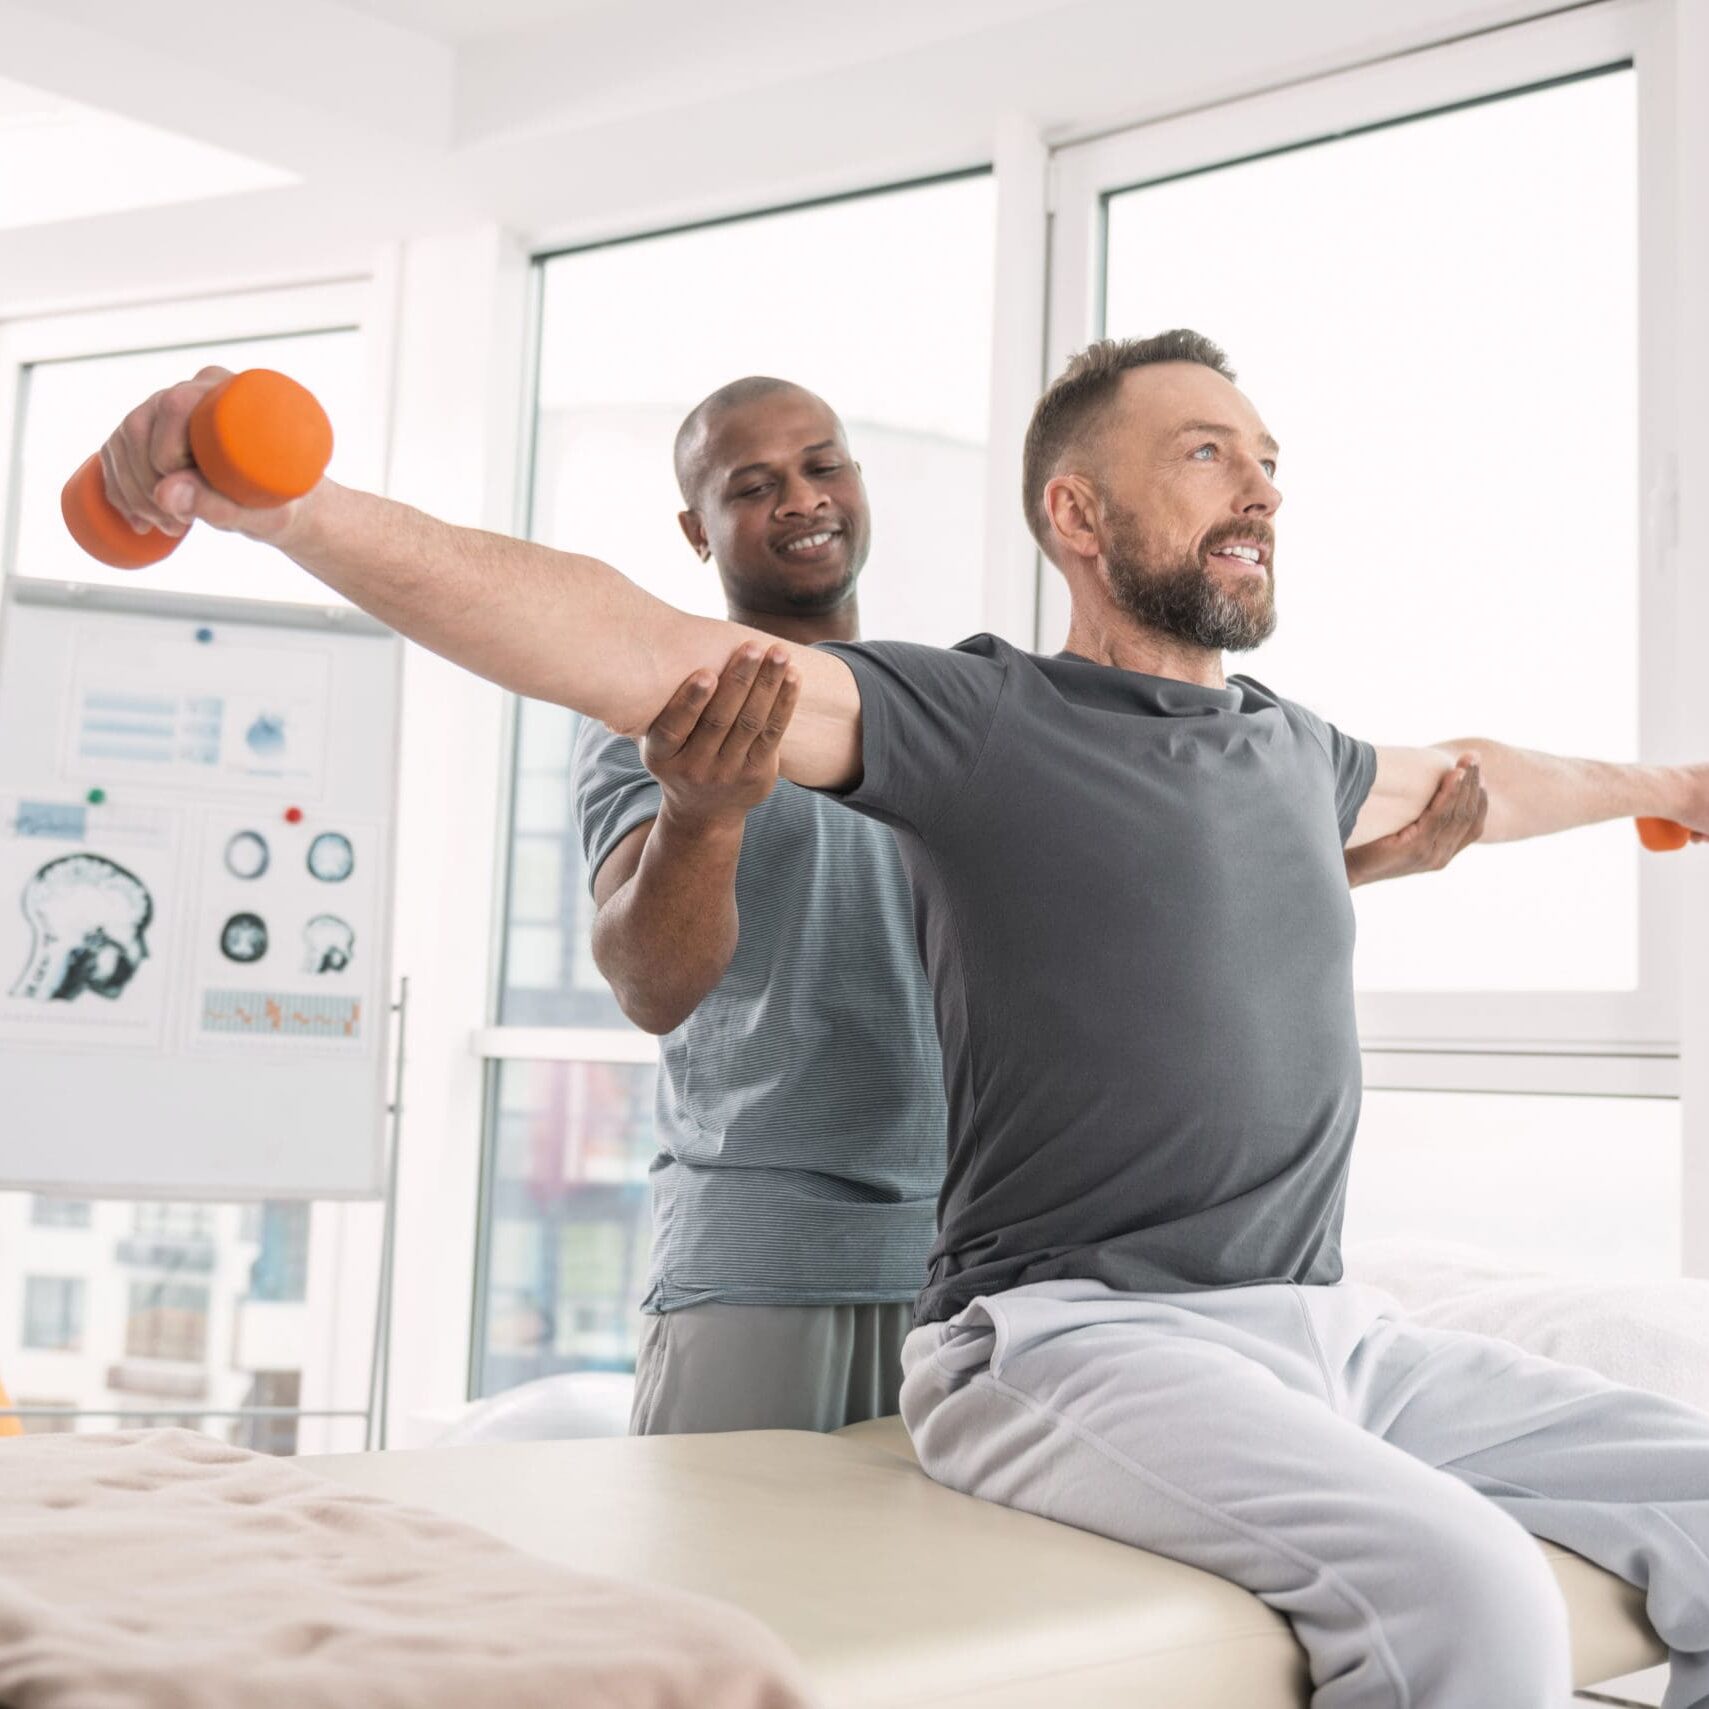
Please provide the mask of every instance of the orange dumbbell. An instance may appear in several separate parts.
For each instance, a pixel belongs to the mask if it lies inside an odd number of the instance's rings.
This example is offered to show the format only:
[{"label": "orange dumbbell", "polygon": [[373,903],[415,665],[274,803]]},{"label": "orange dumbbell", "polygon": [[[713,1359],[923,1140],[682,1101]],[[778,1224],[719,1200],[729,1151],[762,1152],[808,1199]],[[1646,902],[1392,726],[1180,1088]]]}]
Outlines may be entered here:
[{"label": "orange dumbbell", "polygon": [[[188,421],[191,452],[198,471],[217,492],[247,509],[273,509],[306,494],[318,483],[330,459],[333,441],[330,421],[314,396],[291,378],[272,370],[251,368],[220,383],[197,404]],[[69,532],[83,550],[110,567],[135,570],[160,561],[177,547],[181,540],[156,528],[139,534],[108,500],[98,453],[79,468],[62,491],[62,513]]]},{"label": "orange dumbbell", "polygon": [[1638,817],[1636,821],[1637,833],[1643,846],[1653,852],[1669,852],[1684,848],[1688,844],[1691,834],[1687,827],[1665,818],[1649,817]]}]

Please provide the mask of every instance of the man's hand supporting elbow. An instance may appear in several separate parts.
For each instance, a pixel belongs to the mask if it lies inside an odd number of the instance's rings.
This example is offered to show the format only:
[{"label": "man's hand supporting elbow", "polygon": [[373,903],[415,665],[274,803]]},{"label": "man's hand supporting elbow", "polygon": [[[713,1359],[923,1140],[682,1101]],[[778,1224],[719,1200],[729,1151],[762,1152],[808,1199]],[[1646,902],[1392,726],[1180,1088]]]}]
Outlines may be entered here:
[{"label": "man's hand supporting elbow", "polygon": [[1652,816],[1673,819],[1688,827],[1701,842],[1709,831],[1709,765],[1657,766],[1569,758],[1513,747],[1483,738],[1468,738],[1421,749],[1378,748],[1376,777],[1349,841],[1350,849],[1388,834],[1415,817],[1437,788],[1444,774],[1464,757],[1476,762],[1489,801],[1482,842],[1503,842],[1541,836],[1617,818]]},{"label": "man's hand supporting elbow", "polygon": [[592,934],[592,953],[629,1019],[646,1031],[661,1035],[680,1025],[722,978],[735,952],[740,928],[734,884],[747,815],[768,796],[778,780],[778,751],[798,701],[799,677],[779,641],[763,653],[757,644],[743,644],[716,682],[710,672],[697,673],[680,687],[640,744],[643,761],[660,785],[662,799],[658,818],[638,827],[611,851],[595,875],[594,894],[599,908]]}]

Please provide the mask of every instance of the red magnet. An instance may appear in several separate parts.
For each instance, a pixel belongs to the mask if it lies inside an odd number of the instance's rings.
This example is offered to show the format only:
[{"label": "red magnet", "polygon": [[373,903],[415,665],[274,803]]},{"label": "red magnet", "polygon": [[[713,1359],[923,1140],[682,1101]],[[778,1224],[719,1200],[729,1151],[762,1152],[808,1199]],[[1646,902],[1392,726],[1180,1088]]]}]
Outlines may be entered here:
[{"label": "red magnet", "polygon": [[292,806],[286,809],[283,816],[286,822],[292,824],[297,824],[301,822],[304,816],[301,807]]}]

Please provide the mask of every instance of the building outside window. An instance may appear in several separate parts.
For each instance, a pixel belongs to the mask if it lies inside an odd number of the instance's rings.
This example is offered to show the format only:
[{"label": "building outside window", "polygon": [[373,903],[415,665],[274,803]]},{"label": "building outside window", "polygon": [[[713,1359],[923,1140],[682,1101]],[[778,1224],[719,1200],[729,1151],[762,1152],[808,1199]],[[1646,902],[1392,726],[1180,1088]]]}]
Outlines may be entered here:
[{"label": "building outside window", "polygon": [[133,1227],[136,1234],[159,1239],[194,1242],[210,1240],[213,1236],[216,1224],[215,1209],[210,1204],[151,1201],[136,1204],[133,1215]]},{"label": "building outside window", "polygon": [[210,1294],[206,1285],[168,1281],[134,1281],[130,1285],[125,1341],[126,1357],[199,1364],[205,1358]]},{"label": "building outside window", "polygon": [[80,1350],[84,1331],[87,1284],[82,1278],[29,1276],[25,1282],[25,1302],[22,1340],[25,1347],[40,1350],[76,1352]]},{"label": "building outside window", "polygon": [[32,1194],[30,1220],[33,1227],[47,1228],[88,1229],[91,1221],[91,1207],[89,1201]]},{"label": "building outside window", "polygon": [[300,1302],[306,1299],[311,1205],[302,1201],[268,1201],[246,1210],[245,1237],[256,1241],[258,1249],[250,1271],[249,1298],[274,1303]]}]

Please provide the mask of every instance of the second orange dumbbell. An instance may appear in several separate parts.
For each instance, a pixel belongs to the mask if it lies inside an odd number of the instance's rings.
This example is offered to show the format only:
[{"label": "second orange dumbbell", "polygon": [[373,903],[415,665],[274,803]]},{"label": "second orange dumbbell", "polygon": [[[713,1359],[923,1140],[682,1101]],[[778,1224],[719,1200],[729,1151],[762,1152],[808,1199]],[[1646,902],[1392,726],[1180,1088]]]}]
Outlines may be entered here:
[{"label": "second orange dumbbell", "polygon": [[1644,847],[1653,852],[1669,852],[1685,848],[1690,840],[1691,833],[1688,827],[1664,818],[1652,817],[1640,817],[1636,820],[1637,834]]},{"label": "second orange dumbbell", "polygon": [[[331,423],[313,394],[287,376],[268,369],[250,369],[229,377],[199,401],[189,420],[190,448],[198,471],[215,490],[245,508],[275,508],[306,494],[318,483],[330,459],[333,442]],[[155,528],[139,535],[107,498],[98,453],[83,463],[62,491],[62,513],[68,529],[82,550],[113,568],[136,569],[161,561],[178,546],[180,539]]]}]

